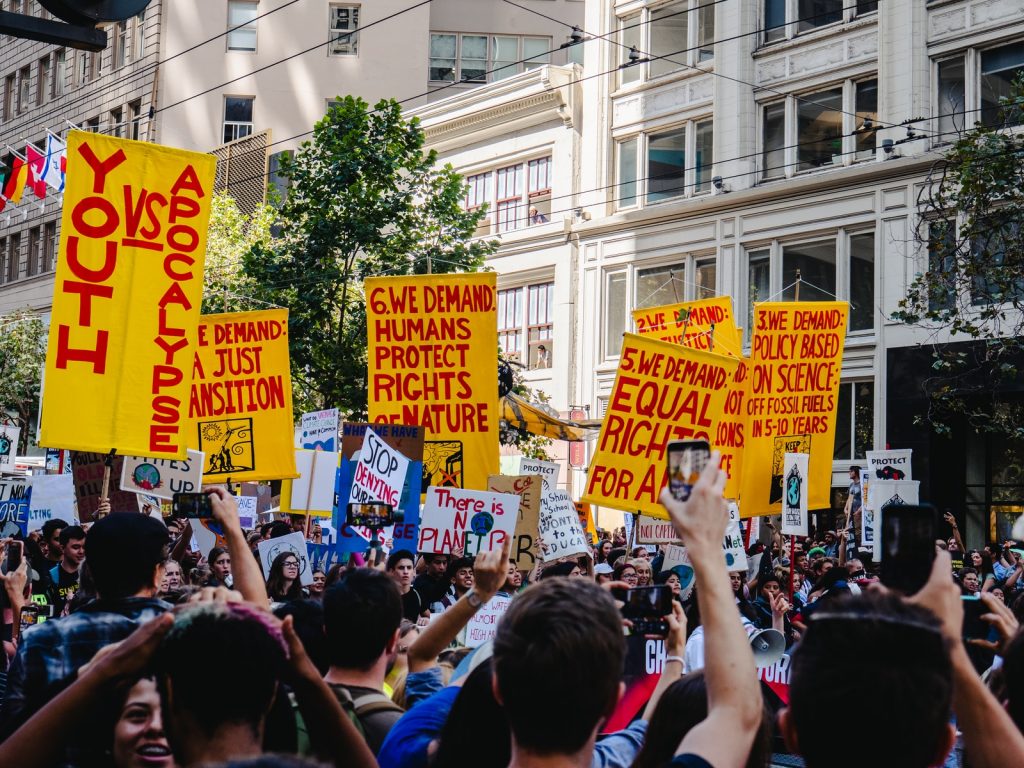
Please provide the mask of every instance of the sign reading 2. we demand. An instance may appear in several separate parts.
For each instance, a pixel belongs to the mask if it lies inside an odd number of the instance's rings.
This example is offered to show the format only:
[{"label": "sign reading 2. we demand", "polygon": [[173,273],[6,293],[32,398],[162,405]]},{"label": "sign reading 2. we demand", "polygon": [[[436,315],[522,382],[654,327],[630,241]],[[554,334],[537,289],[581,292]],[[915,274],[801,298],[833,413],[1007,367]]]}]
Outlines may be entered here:
[{"label": "sign reading 2. we demand", "polygon": [[488,476],[499,474],[498,424],[496,273],[427,275],[395,278],[368,278],[365,282],[369,359],[369,411],[370,421],[421,425],[425,428],[424,473],[431,486],[486,489]]},{"label": "sign reading 2. we demand", "polygon": [[723,413],[726,397],[739,360],[631,334],[625,334],[616,378],[599,436],[597,449],[589,470],[586,491],[581,500],[632,512],[639,511],[664,520],[667,514],[657,499],[666,484],[667,467],[664,456],[668,443],[673,440],[702,439],[714,443],[717,424]]},{"label": "sign reading 2. we demand", "polygon": [[206,315],[201,318],[194,362],[194,379],[189,404],[189,415],[195,430],[191,446],[205,453],[204,482],[245,481],[296,478],[291,382],[288,343],[288,312],[285,308],[265,311]]},{"label": "sign reading 2. we demand", "polygon": [[67,175],[46,362],[40,445],[106,453],[112,449],[128,454],[177,459],[186,458],[186,406],[191,380],[192,356],[200,310],[207,230],[216,158],[212,156],[73,130],[67,141]]},{"label": "sign reading 2. we demand", "polygon": [[741,513],[743,517],[777,514],[782,510],[785,453],[809,454],[809,470],[805,479],[809,493],[808,508],[813,509],[829,508],[838,395],[848,312],[847,302],[768,302],[755,305],[754,326],[747,405],[748,424],[745,437],[740,489]]}]

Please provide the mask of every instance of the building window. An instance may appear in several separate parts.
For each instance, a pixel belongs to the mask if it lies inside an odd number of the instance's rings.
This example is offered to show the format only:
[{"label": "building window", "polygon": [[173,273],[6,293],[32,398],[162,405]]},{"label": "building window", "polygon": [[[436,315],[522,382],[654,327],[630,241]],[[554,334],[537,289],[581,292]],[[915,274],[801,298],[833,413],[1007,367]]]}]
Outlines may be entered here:
[{"label": "building window", "polygon": [[476,83],[495,82],[525,71],[536,69],[550,63],[551,38],[542,37],[528,37],[508,35],[491,36],[475,34],[432,33],[430,37],[430,58],[429,79],[434,82],[461,82]]},{"label": "building window", "polygon": [[606,274],[603,306],[605,311],[604,326],[604,358],[619,357],[621,349],[623,335],[626,331],[627,325],[628,296],[627,291],[627,273],[623,271]]},{"label": "building window", "polygon": [[14,114],[14,98],[16,87],[16,76],[12,74],[5,78],[3,98],[3,117],[5,121],[13,118]]},{"label": "building window", "polygon": [[358,56],[358,46],[359,6],[345,5],[331,5],[330,10],[330,26],[329,31],[330,37],[329,56]]},{"label": "building window", "polygon": [[519,361],[523,361],[524,345],[526,339],[527,367],[531,369],[551,368],[553,348],[553,304],[554,282],[548,282],[498,291],[498,331],[500,348],[503,353]]},{"label": "building window", "polygon": [[6,273],[5,271],[8,242],[6,237],[0,237],[0,284],[6,283]]},{"label": "building window", "polygon": [[952,310],[955,305],[957,290],[956,237],[954,221],[944,220],[928,223],[928,307],[930,311]]},{"label": "building window", "polygon": [[100,53],[84,51],[77,51],[77,84],[83,85],[95,80],[100,74],[99,69]]},{"label": "building window", "polygon": [[767,300],[771,294],[771,253],[769,249],[765,249],[748,252],[747,289],[747,308],[744,338],[744,343],[749,343],[752,336],[752,330],[754,326],[754,307],[755,303]]},{"label": "building window", "polygon": [[[629,207],[641,199],[650,204],[708,191],[713,161],[713,127],[711,119],[682,126],[621,141],[617,145],[617,170],[619,174],[616,185],[619,208]],[[644,157],[644,175],[639,179],[636,171]]]},{"label": "building window", "polygon": [[[494,211],[495,232],[505,232],[549,222],[551,210],[551,158],[549,156],[466,176],[467,191],[464,204],[467,211],[475,211],[486,205]],[[476,234],[490,234],[491,218],[489,214],[479,225]]]},{"label": "building window", "polygon": [[47,272],[54,270],[56,263],[55,258],[57,250],[56,222],[51,221],[45,224],[44,228],[43,249],[43,262],[41,267],[42,271]]},{"label": "building window", "polygon": [[111,46],[112,54],[112,69],[116,70],[124,65],[129,55],[128,50],[129,41],[128,36],[127,21],[118,21],[113,24],[111,29],[113,38]]},{"label": "building window", "polygon": [[119,138],[123,138],[125,136],[124,115],[123,111],[120,107],[110,111],[110,126],[109,135]]},{"label": "building window", "polygon": [[976,233],[971,242],[971,251],[976,263],[982,263],[989,265],[987,269],[973,277],[971,287],[971,304],[977,306],[1013,302],[1017,305],[1024,297],[1024,280],[1007,280],[1006,274],[1000,274],[1007,261],[1019,263],[1022,239],[1020,221],[1004,220],[992,219],[985,222],[988,226],[980,224],[975,227]]},{"label": "building window", "polygon": [[54,63],[52,71],[51,94],[53,98],[58,98],[64,94],[67,72],[67,53],[65,49],[58,49],[54,54]]},{"label": "building window", "polygon": [[686,69],[714,58],[714,19],[716,2],[712,0],[680,0],[673,3],[618,19],[619,34],[613,43],[618,47],[620,64],[629,64],[630,49],[635,47],[643,59],[649,59],[622,69],[619,76],[621,84],[656,78]]},{"label": "building window", "polygon": [[40,240],[40,227],[34,227],[29,230],[28,251],[26,266],[26,276],[33,276],[43,271],[39,262],[41,241]]},{"label": "building window", "polygon": [[128,103],[128,138],[138,141],[141,136],[141,100],[136,100]]},{"label": "building window", "polygon": [[20,270],[20,257],[21,233],[12,233],[8,239],[8,245],[6,271],[6,282],[12,282],[19,278]]},{"label": "building window", "polygon": [[100,129],[100,118],[96,115],[95,117],[85,120],[82,126],[84,130],[89,132],[98,133]]},{"label": "building window", "polygon": [[[1009,96],[1014,79],[1024,74],[1024,40],[977,51],[969,51],[955,57],[936,62],[937,126],[940,135],[936,141],[954,141],[962,131],[979,122],[989,127],[1000,127],[1000,100]],[[1011,125],[1020,123],[1021,110],[1017,109],[1002,117],[1009,119]]]},{"label": "building window", "polygon": [[253,0],[228,0],[228,22],[227,47],[229,51],[255,52],[257,48],[257,27],[258,3]]},{"label": "building window", "polygon": [[849,20],[877,11],[877,0],[858,0],[852,3],[844,3],[844,0],[764,0],[763,9],[764,43],[770,43],[793,37],[799,34],[813,31],[822,27]]},{"label": "building window", "polygon": [[227,96],[225,98],[223,132],[223,142],[227,143],[250,135],[253,130],[253,111],[254,97]]},{"label": "building window", "polygon": [[834,446],[834,460],[849,461],[864,459],[867,451],[874,449],[874,383],[869,381],[844,382],[840,385],[837,407],[836,434]]},{"label": "building window", "polygon": [[51,61],[49,56],[45,56],[39,60],[38,65],[36,99],[36,106],[41,105],[45,102],[51,77]]},{"label": "building window", "polygon": [[767,104],[762,108],[762,175],[764,179],[778,178],[800,172],[845,165],[859,161],[873,159],[877,124],[877,80],[845,81],[829,89],[787,97],[786,101]]},{"label": "building window", "polygon": [[133,27],[132,60],[139,61],[144,57],[145,37],[145,11],[138,13],[134,20]]},{"label": "building window", "polygon": [[17,110],[19,114],[28,110],[30,106],[31,80],[31,67],[26,66],[19,71],[18,80],[17,103]]},{"label": "building window", "polygon": [[837,292],[836,241],[832,239],[827,241],[782,246],[782,283],[785,287],[781,298],[785,301],[796,301],[797,286],[793,285],[799,273],[801,279],[799,297],[800,301],[831,301]]},{"label": "building window", "polygon": [[850,332],[874,330],[875,321],[875,302],[874,298],[875,272],[875,239],[873,233],[864,233],[851,236],[849,240],[849,289],[848,294],[850,303],[849,328]]}]

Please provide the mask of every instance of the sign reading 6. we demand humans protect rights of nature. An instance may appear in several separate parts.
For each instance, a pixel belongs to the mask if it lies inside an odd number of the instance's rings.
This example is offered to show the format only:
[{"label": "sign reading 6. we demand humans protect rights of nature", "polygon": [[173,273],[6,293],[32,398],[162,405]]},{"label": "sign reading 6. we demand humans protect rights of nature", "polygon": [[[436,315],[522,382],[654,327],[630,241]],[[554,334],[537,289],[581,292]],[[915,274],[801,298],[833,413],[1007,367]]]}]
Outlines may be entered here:
[{"label": "sign reading 6. we demand humans protect rights of nature", "polygon": [[498,426],[496,273],[425,275],[395,278],[370,278],[365,281],[369,359],[369,415],[371,421],[423,426],[426,433],[423,458],[425,485],[485,490],[489,475],[499,474]]},{"label": "sign reading 6. we demand humans protect rights of nature", "polygon": [[186,458],[187,407],[196,330],[199,317],[209,212],[215,165],[213,156],[72,130],[68,137],[66,185],[47,354],[40,434],[40,445],[106,453],[113,448],[126,454],[179,459]]}]

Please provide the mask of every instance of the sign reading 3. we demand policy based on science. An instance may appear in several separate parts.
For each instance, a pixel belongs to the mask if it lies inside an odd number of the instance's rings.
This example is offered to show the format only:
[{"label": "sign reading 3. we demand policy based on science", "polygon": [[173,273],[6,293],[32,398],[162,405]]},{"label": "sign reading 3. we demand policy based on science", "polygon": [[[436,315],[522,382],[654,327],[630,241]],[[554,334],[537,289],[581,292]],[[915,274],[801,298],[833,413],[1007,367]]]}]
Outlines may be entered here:
[{"label": "sign reading 3. we demand policy based on science", "polygon": [[48,344],[39,443],[44,446],[107,453],[111,448],[127,454],[178,459],[186,458],[188,396],[201,299],[209,212],[215,165],[214,156],[72,130],[68,136],[66,184]]},{"label": "sign reading 3. we demand policy based on science", "polygon": [[423,459],[426,484],[438,487],[487,488],[488,476],[499,473],[497,355],[496,273],[424,275],[394,278],[368,278],[365,282],[369,359],[369,415],[371,421],[424,426],[426,434]]}]

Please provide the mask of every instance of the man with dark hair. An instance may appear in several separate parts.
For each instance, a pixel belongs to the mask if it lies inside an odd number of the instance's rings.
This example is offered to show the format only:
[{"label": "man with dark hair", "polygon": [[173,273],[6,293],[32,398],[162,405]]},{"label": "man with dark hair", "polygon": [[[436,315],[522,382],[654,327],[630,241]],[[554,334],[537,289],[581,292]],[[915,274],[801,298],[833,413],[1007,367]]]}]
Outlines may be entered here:
[{"label": "man with dark hair", "polygon": [[44,553],[46,558],[50,563],[55,564],[60,562],[62,555],[62,550],[59,539],[61,531],[69,525],[65,520],[59,519],[50,519],[45,522],[41,530],[44,547]]},{"label": "man with dark hair", "polygon": [[62,527],[58,536],[61,555],[58,564],[49,569],[48,575],[50,583],[49,601],[53,606],[54,616],[61,616],[65,607],[79,588],[81,567],[85,557],[85,546],[86,532],[79,525]]},{"label": "man with dark hair", "polygon": [[401,594],[403,610],[403,618],[416,622],[427,608],[419,593],[415,589],[412,584],[415,571],[414,563],[416,558],[410,550],[401,549],[393,551],[386,560],[386,570],[389,576],[393,579]]},{"label": "man with dark hair", "polygon": [[449,583],[447,576],[447,571],[450,558],[449,554],[438,554],[424,553],[422,556],[425,570],[417,576],[413,583],[413,588],[419,593],[425,605],[435,612],[441,610],[440,602],[448,589]]},{"label": "man with dark hair", "polygon": [[474,582],[473,567],[473,557],[460,557],[452,562],[448,570],[451,585],[441,601],[442,606],[446,610],[453,605],[472,588]]},{"label": "man with dark hair", "polygon": [[[97,600],[69,616],[32,627],[23,635],[9,673],[7,690],[0,713],[0,735],[9,734],[25,718],[53,696],[55,685],[74,675],[100,648],[126,638],[140,624],[170,609],[170,604],[156,598],[163,562],[167,558],[168,532],[162,522],[136,513],[117,513],[108,515],[94,524],[86,537],[84,552],[97,593]],[[70,526],[61,533],[69,543],[75,533]]]},{"label": "man with dark hair", "polygon": [[330,667],[325,679],[347,710],[353,712],[362,729],[370,749],[376,754],[387,734],[403,713],[402,708],[392,702],[382,691],[389,659],[395,652],[402,615],[402,599],[394,580],[383,573],[368,569],[356,569],[346,573],[325,591],[323,599],[324,621]]}]

